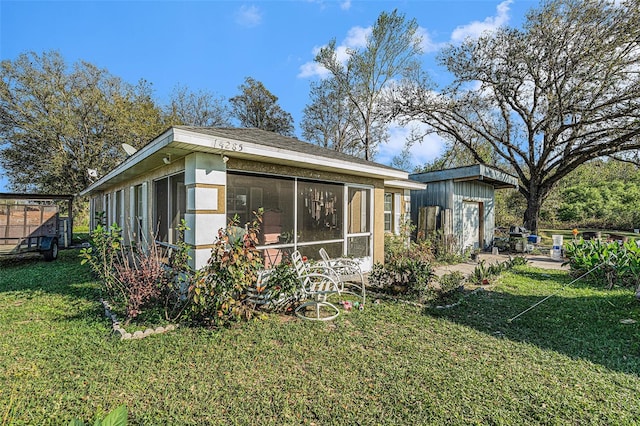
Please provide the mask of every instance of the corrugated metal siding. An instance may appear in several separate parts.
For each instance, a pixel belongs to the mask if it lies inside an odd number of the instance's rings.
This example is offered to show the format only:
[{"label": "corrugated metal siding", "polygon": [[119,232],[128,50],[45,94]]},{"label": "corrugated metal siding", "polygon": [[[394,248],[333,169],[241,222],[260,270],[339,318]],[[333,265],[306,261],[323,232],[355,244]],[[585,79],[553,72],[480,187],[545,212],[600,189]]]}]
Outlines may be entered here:
[{"label": "corrugated metal siding", "polygon": [[418,217],[418,212],[420,207],[429,206],[439,206],[442,208],[453,208],[454,201],[453,192],[453,181],[439,181],[441,182],[428,183],[426,190],[411,190],[411,219],[413,223],[417,223]]},{"label": "corrugated metal siding", "polygon": [[474,181],[467,182],[453,182],[453,188],[454,210],[453,214],[454,220],[454,234],[458,235],[462,235],[463,225],[463,201],[471,201],[482,202],[484,205],[484,231],[483,242],[485,247],[492,242],[495,223],[494,195],[495,191],[493,186]]},{"label": "corrugated metal siding", "polygon": [[484,231],[483,240],[485,248],[492,242],[495,223],[495,217],[494,200],[495,190],[493,186],[476,181],[453,182],[451,179],[446,181],[430,182],[425,190],[411,190],[411,219],[414,224],[417,223],[419,208],[425,206],[439,206],[442,208],[451,208],[453,215],[453,226],[455,235],[462,236],[463,228],[463,201],[471,201],[482,202],[484,206]]}]

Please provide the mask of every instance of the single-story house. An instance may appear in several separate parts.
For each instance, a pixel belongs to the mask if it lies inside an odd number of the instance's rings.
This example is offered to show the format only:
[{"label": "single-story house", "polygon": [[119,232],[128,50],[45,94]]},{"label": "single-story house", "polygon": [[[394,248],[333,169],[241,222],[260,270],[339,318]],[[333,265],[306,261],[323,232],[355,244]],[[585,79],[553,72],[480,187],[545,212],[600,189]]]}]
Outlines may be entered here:
[{"label": "single-story house", "polygon": [[243,128],[209,128],[177,126],[170,128],[133,154],[104,176],[99,178],[80,194],[90,197],[91,227],[95,227],[95,213],[104,211],[106,224],[118,223],[123,229],[123,236],[128,241],[154,241],[170,245],[176,242],[178,225],[183,218],[189,228],[184,239],[191,247],[192,267],[199,268],[206,264],[220,228],[224,228],[235,216],[243,224],[253,219],[252,212],[264,208],[259,248],[263,253],[267,267],[280,261],[283,254],[296,249],[311,259],[319,257],[318,250],[323,246],[332,257],[349,256],[360,259],[365,270],[370,269],[373,263],[384,259],[384,232],[399,232],[400,225],[410,207],[410,190],[424,189],[424,184],[409,180],[406,172],[263,130]]},{"label": "single-story house", "polygon": [[495,190],[502,188],[518,188],[517,178],[494,168],[479,164],[475,165],[425,173],[410,174],[409,179],[428,184],[426,189],[411,190],[411,218],[414,223],[419,223],[419,213],[422,208],[437,207],[433,212],[437,212],[438,216],[434,222],[438,224],[437,228],[442,229],[443,233],[455,235],[458,239],[458,243],[461,250],[487,249],[493,242],[495,224]]}]

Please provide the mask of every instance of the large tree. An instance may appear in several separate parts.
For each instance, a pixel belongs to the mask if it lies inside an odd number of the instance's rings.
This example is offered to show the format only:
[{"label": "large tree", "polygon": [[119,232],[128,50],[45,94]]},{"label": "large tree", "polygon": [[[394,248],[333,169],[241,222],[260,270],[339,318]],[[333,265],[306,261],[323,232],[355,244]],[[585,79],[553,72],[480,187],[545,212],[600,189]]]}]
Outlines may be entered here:
[{"label": "large tree", "polygon": [[278,98],[269,91],[265,87],[262,83],[250,77],[246,77],[244,84],[239,86],[240,94],[231,98],[232,114],[240,123],[241,127],[252,127],[279,133],[286,136],[293,136],[294,132],[293,118],[290,113],[283,110],[277,103]]},{"label": "large tree", "polygon": [[355,123],[359,120],[355,110],[335,78],[327,78],[311,83],[310,97],[312,102],[304,108],[301,125],[303,138],[308,141],[330,149],[355,155],[362,155]]},{"label": "large tree", "polygon": [[632,0],[621,4],[592,0],[552,0],[529,12],[522,29],[506,28],[443,50],[440,60],[456,78],[452,85],[439,92],[416,80],[396,88],[392,100],[394,113],[407,120],[420,120],[453,143],[466,147],[478,162],[485,162],[476,147],[490,145],[498,159],[497,165],[519,177],[520,191],[527,201],[524,223],[528,229],[537,230],[540,210],[543,202],[556,183],[584,162],[600,157],[618,157],[635,154],[640,146],[640,1]]},{"label": "large tree", "polygon": [[138,148],[162,130],[163,124],[160,111],[153,102],[149,86],[144,80],[134,87],[87,62],[78,62],[70,69],[58,52],[47,52],[40,55],[34,53],[22,54],[13,61],[5,60],[0,63],[0,164],[8,173],[10,185],[14,190],[59,193],[75,193],[87,187],[91,181],[86,170],[95,168],[101,176],[119,163],[126,156],[120,146],[124,141]]},{"label": "large tree", "polygon": [[218,96],[211,92],[203,90],[197,92],[191,91],[185,86],[179,86],[175,87],[171,94],[170,104],[165,107],[165,114],[169,122],[173,124],[179,124],[192,126],[209,127],[225,127],[230,126],[230,122],[231,114],[224,97]]},{"label": "large tree", "polygon": [[320,50],[314,60],[328,70],[336,85],[335,94],[344,97],[354,112],[349,118],[352,130],[356,132],[362,156],[369,161],[373,158],[377,145],[389,138],[386,129],[386,118],[381,107],[381,98],[384,90],[394,78],[399,78],[413,72],[418,65],[416,58],[421,52],[421,38],[418,33],[418,25],[415,19],[408,20],[396,10],[390,13],[384,12],[380,14],[366,39],[366,46],[360,49],[352,48],[346,50],[347,58],[345,62],[341,61],[335,39]]}]

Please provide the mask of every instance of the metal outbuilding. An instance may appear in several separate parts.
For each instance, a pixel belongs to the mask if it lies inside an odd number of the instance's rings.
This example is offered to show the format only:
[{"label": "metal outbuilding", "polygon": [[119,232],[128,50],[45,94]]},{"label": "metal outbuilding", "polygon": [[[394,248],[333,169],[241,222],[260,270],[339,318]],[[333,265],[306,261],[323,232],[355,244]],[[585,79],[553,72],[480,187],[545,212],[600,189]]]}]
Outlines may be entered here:
[{"label": "metal outbuilding", "polygon": [[491,244],[494,236],[495,220],[495,190],[503,188],[518,188],[517,178],[494,168],[479,164],[475,165],[425,173],[410,174],[409,179],[428,184],[425,190],[411,190],[411,208],[412,222],[418,224],[422,221],[419,215],[421,210],[425,215],[428,210],[436,229],[441,230],[445,234],[452,234],[457,237],[459,245],[462,250],[473,249],[487,249]]}]

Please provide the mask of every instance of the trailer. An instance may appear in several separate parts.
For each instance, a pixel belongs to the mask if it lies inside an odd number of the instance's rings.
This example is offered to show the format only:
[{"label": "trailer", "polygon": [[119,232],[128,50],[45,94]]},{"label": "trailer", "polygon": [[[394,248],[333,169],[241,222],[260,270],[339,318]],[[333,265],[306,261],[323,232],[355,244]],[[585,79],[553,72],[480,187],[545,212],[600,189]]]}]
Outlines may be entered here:
[{"label": "trailer", "polygon": [[[71,246],[72,228],[72,209],[73,195],[30,194],[0,193],[0,255],[14,255],[29,252],[40,252],[48,262],[57,259],[59,248],[65,248]],[[63,218],[60,214],[60,204],[64,205],[66,201],[68,216]]]}]

